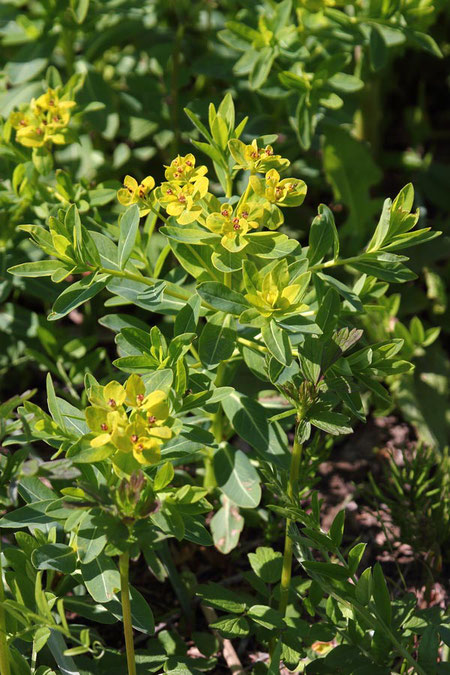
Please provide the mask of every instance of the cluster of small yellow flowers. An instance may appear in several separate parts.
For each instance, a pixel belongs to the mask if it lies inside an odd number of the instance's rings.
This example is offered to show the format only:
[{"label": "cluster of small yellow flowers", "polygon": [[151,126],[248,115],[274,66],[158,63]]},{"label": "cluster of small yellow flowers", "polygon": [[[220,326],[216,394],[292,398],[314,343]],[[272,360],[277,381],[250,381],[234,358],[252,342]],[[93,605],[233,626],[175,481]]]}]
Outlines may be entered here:
[{"label": "cluster of small yellow flowers", "polygon": [[196,182],[198,178],[204,176],[207,172],[207,167],[203,165],[197,168],[195,166],[196,160],[193,154],[190,153],[183,157],[178,155],[171,163],[170,166],[166,166],[165,177],[168,182],[174,181],[182,185],[191,182]]},{"label": "cluster of small yellow flowers", "polygon": [[237,139],[233,139],[229,141],[229,148],[232,155],[236,162],[236,168],[250,171],[252,174],[258,172],[263,173],[273,168],[277,168],[281,169],[290,166],[289,160],[279,155],[274,154],[272,146],[268,145],[264,148],[259,148],[255,138],[250,145],[246,145],[241,141]]},{"label": "cluster of small yellow flowers", "polygon": [[260,315],[269,318],[274,317],[278,318],[303,311],[308,307],[301,302],[308,280],[304,277],[291,284],[287,261],[283,260],[276,263],[263,277],[253,264],[247,261],[244,271],[244,282],[248,292],[245,296],[250,305],[256,309]]},{"label": "cluster of small yellow flowers", "polygon": [[11,125],[16,131],[16,140],[25,147],[40,147],[51,144],[63,145],[68,142],[68,132],[67,128],[70,120],[70,110],[75,105],[75,101],[60,98],[58,89],[49,89],[46,93],[31,101],[22,111],[11,113],[9,120]]},{"label": "cluster of small yellow flowers", "polygon": [[124,385],[114,380],[103,387],[99,386],[92,387],[89,393],[89,400],[92,405],[85,410],[87,424],[93,435],[90,443],[92,447],[100,447],[111,444],[118,452],[131,453],[140,465],[150,465],[159,461],[161,444],[175,435],[169,415],[170,411],[166,393],[158,389],[146,395],[144,382],[138,375],[132,374]]},{"label": "cluster of small yellow flowers", "polygon": [[182,183],[176,180],[165,182],[157,189],[156,194],[158,201],[165,209],[168,215],[174,216],[179,224],[184,225],[201,220],[203,210],[200,201],[205,197],[208,192],[209,181],[205,176],[201,176],[193,182],[188,182]]},{"label": "cluster of small yellow flowers", "polygon": [[[249,146],[237,139],[231,139],[228,144],[231,155],[236,161],[235,169],[249,170],[251,175],[247,190],[235,207],[228,203],[223,204],[209,192],[209,181],[206,175],[207,167],[202,165],[197,167],[194,155],[177,156],[165,170],[165,181],[155,189],[155,181],[150,175],[140,183],[130,176],[126,176],[123,188],[118,191],[119,202],[125,206],[138,203],[141,216],[160,206],[181,225],[197,223],[220,237],[220,246],[232,253],[240,253],[248,244],[253,231],[264,226],[270,229],[277,229],[284,221],[283,215],[278,207],[297,206],[303,202],[307,189],[303,180],[292,178],[281,179],[277,170],[289,166],[289,160],[273,152],[272,146],[259,147],[256,138]],[[265,174],[265,180],[257,176],[257,172]]]},{"label": "cluster of small yellow flowers", "polygon": [[139,212],[141,216],[147,215],[151,209],[154,201],[152,191],[155,185],[155,181],[153,177],[149,176],[145,178],[139,183],[131,176],[127,175],[124,180],[123,188],[119,189],[117,196],[119,202],[125,206],[129,206],[133,204],[137,204],[139,208]]},{"label": "cluster of small yellow flowers", "polygon": [[220,212],[214,212],[208,216],[205,224],[207,228],[214,233],[222,236],[221,241],[221,245],[231,252],[238,252],[245,248],[249,240],[245,237],[249,230],[258,229],[264,210],[260,205],[251,203],[246,203],[234,209],[231,204],[223,204]]},{"label": "cluster of small yellow flowers", "polygon": [[302,204],[306,195],[307,187],[303,180],[292,178],[281,179],[280,175],[276,169],[271,169],[265,175],[265,179],[262,180],[256,176],[251,177],[251,184],[256,194],[263,196],[270,203],[285,207],[294,207]]}]

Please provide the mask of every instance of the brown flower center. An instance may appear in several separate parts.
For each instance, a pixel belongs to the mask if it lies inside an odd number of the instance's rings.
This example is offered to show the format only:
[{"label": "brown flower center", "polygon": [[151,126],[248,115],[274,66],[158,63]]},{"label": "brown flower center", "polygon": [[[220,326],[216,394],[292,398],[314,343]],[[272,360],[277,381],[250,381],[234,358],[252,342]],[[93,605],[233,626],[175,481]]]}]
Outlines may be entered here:
[{"label": "brown flower center", "polygon": [[136,434],[132,434],[130,438],[130,439],[133,444],[137,442],[138,440],[138,436]]},{"label": "brown flower center", "polygon": [[102,423],[101,426],[101,430],[103,431],[107,431],[108,429],[108,427],[106,423]]},{"label": "brown flower center", "polygon": [[111,398],[108,401],[108,406],[112,407],[116,407],[116,403],[115,399]]}]

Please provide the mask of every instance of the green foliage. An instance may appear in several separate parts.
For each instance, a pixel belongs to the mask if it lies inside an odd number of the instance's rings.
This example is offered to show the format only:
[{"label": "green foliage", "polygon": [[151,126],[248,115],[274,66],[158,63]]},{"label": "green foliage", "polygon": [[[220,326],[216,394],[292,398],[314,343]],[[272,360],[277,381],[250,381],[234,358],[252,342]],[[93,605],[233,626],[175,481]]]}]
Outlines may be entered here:
[{"label": "green foliage", "polygon": [[[448,253],[445,216],[447,188],[440,187],[445,170],[415,148],[428,145],[425,108],[401,112],[400,122],[414,138],[403,153],[382,147],[381,113],[399,126],[386,81],[403,90],[402,78],[394,79],[397,61],[416,50],[435,65],[449,46],[430,35],[442,5],[431,0],[343,5],[326,0],[239,3],[170,2],[126,3],[73,0],[69,3],[10,3],[1,9],[4,76],[1,81],[0,296],[0,363],[6,400],[0,407],[0,484],[2,547],[0,554],[0,669],[3,675],[51,675],[57,673],[216,672],[228,652],[227,667],[240,669],[239,657],[224,648],[226,639],[269,656],[251,671],[277,674],[282,666],[307,673],[444,673],[450,627],[439,608],[417,609],[414,595],[398,592],[379,562],[367,562],[365,541],[352,540],[341,509],[325,533],[316,485],[319,464],[370,415],[399,410],[432,445],[387,466],[383,487],[373,478],[363,494],[388,508],[393,522],[432,578],[438,578],[448,557],[447,382],[438,321],[447,333],[445,280],[435,263]],[[240,574],[229,582],[222,563],[214,569],[218,554],[231,556]],[[158,595],[164,581],[169,581],[184,616]],[[259,543],[242,564],[241,547],[250,531]],[[436,422],[422,393],[428,382],[436,389],[434,404]],[[112,630],[117,621],[123,625],[125,648]],[[197,565],[209,546],[211,569]],[[135,654],[133,629],[146,637]],[[283,554],[279,525],[287,521]],[[200,602],[208,628],[196,610]]]}]

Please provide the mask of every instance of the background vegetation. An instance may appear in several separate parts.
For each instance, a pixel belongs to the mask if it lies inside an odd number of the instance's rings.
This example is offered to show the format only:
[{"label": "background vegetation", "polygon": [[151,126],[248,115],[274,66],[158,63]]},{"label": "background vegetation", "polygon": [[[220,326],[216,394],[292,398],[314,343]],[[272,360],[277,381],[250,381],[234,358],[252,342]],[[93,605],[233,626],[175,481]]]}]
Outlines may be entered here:
[{"label": "background vegetation", "polygon": [[[335,0],[215,1],[13,0],[0,6],[2,141],[0,145],[0,326],[1,416],[0,497],[4,514],[2,536],[4,587],[0,597],[34,609],[22,627],[12,604],[6,618],[13,673],[88,672],[125,672],[120,609],[86,602],[82,581],[70,582],[71,568],[41,566],[34,549],[52,544],[44,527],[12,535],[7,516],[28,501],[30,485],[59,491],[77,480],[77,466],[53,453],[30,429],[36,410],[22,406],[28,400],[46,410],[52,392],[80,410],[88,405],[85,378],[90,375],[101,383],[124,378],[112,362],[134,353],[118,335],[124,326],[157,327],[168,340],[172,335],[173,313],[152,311],[132,298],[107,290],[55,318],[54,301],[67,285],[81,278],[77,268],[63,280],[7,274],[14,265],[47,259],[20,225],[40,225],[75,203],[85,226],[116,241],[119,237],[118,219],[125,209],[116,196],[127,174],[140,181],[151,174],[159,185],[172,158],[192,152],[209,167],[210,193],[228,196],[231,165],[209,105],[218,109],[227,92],[233,99],[237,124],[249,117],[240,139],[248,144],[256,137],[290,160],[289,174],[306,182],[309,191],[301,208],[285,209],[282,232],[306,247],[318,204],[327,204],[336,221],[342,259],[355,257],[371,238],[385,197],[394,197],[408,182],[415,184],[414,208],[420,207],[419,225],[443,234],[406,253],[417,278],[400,285],[386,262],[375,301],[361,314],[359,326],[370,343],[402,338],[398,359],[411,361],[415,369],[383,373],[387,397],[378,391],[363,397],[370,421],[354,424],[354,436],[314,435],[301,495],[304,510],[318,522],[301,523],[324,534],[342,509],[348,515],[343,537],[335,530],[335,543],[311,540],[334,561],[364,541],[364,567],[374,566],[375,584],[384,589],[384,577],[406,647],[426,673],[446,673],[450,629],[445,620],[449,564],[448,461],[450,375],[448,285],[450,281],[448,77],[450,11],[445,0],[366,0],[344,3]],[[142,672],[227,672],[233,665],[252,673],[267,672],[268,634],[277,619],[257,617],[250,632],[241,629],[239,615],[249,608],[277,590],[286,513],[269,510],[279,477],[258,466],[263,481],[262,502],[240,504],[206,480],[194,461],[194,467],[179,465],[174,479],[177,490],[188,480],[206,484],[210,506],[206,518],[215,546],[163,537],[132,564],[131,579],[143,597],[141,623],[135,636]],[[301,577],[299,566],[294,580],[303,605],[292,614],[303,643],[283,647],[284,668],[306,668],[306,673],[413,673],[415,668],[394,651],[388,664],[383,661],[384,640],[367,648],[369,626],[325,602],[334,595],[321,579]],[[74,103],[66,137],[43,147],[21,144],[11,126],[12,115],[49,90],[59,87]],[[149,213],[134,255],[143,274],[181,283],[180,267],[164,236]],[[275,414],[283,409],[271,383],[257,377],[247,362],[225,382]],[[371,268],[341,266],[334,277],[348,288]],[[229,441],[256,463],[244,432],[229,430]],[[70,627],[71,640],[51,627],[40,631],[37,615]],[[242,171],[234,176],[235,195],[243,193],[248,179]],[[212,607],[235,617],[208,630],[217,619]],[[152,606],[157,633],[148,629],[147,601]],[[113,556],[117,533],[107,533]],[[283,426],[293,443],[292,419]],[[21,575],[33,580],[35,585],[20,584]],[[313,490],[324,500],[320,511]],[[230,637],[237,652],[227,652]],[[358,661],[352,643],[361,646]],[[45,388],[48,372],[54,385]]]}]

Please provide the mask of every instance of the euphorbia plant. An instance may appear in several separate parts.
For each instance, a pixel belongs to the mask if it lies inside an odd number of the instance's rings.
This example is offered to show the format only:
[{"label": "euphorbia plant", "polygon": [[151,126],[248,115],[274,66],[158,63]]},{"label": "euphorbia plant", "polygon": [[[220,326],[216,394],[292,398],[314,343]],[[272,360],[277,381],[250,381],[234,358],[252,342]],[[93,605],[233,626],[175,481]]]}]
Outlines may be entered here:
[{"label": "euphorbia plant", "polygon": [[[276,153],[273,137],[240,140],[246,121],[235,127],[233,101],[228,94],[217,111],[211,105],[208,131],[193,113],[188,113],[207,141],[196,145],[212,159],[223,194],[194,155],[178,156],[165,169],[165,180],[158,187],[153,177],[126,177],[117,197],[123,207],[116,227],[86,218],[83,223],[76,205],[52,211],[47,228],[34,223],[22,226],[49,258],[14,266],[10,273],[25,276],[51,276],[56,283],[72,280],[55,301],[49,320],[59,320],[100,293],[110,293],[106,306],[133,305],[164,317],[160,327],[137,326],[131,314],[108,314],[100,321],[116,333],[118,372],[115,380],[101,383],[86,375],[86,396],[91,404],[82,411],[56,395],[50,378],[48,382],[48,415],[31,402],[24,402],[23,413],[34,437],[45,441],[78,470],[71,486],[38,499],[24,479],[22,495],[40,517],[29,522],[30,505],[5,516],[0,523],[4,528],[64,524],[64,541],[40,540],[32,561],[37,570],[53,570],[62,565],[72,581],[51,591],[57,596],[81,579],[93,601],[107,606],[120,586],[129,674],[136,673],[132,635],[132,605],[142,601],[128,589],[129,560],[143,553],[151,567],[157,568],[162,542],[170,536],[229,551],[236,545],[246,509],[259,506],[262,476],[279,501],[272,508],[287,521],[277,596],[242,610],[257,626],[257,635],[271,651],[272,667],[301,658],[301,640],[293,645],[291,574],[294,548],[322,594],[309,604],[312,612],[326,593],[337,605],[348,602],[360,619],[359,641],[339,625],[340,616],[334,611],[336,631],[345,642],[349,634],[370,663],[383,667],[381,652],[367,646],[367,631],[385,630],[388,660],[402,659],[420,673],[424,672],[387,621],[386,594],[366,584],[363,599],[352,595],[350,579],[358,587],[359,551],[347,562],[339,549],[343,523],[341,516],[328,537],[320,530],[318,501],[312,492],[317,448],[323,437],[352,433],[352,424],[365,419],[371,397],[381,408],[391,401],[382,379],[411,370],[411,364],[398,356],[403,340],[395,338],[372,344],[361,329],[364,312],[374,311],[390,285],[415,279],[399,251],[437,236],[427,228],[415,229],[420,214],[412,213],[413,187],[408,184],[393,201],[387,199],[373,237],[364,251],[350,258],[339,257],[339,237],[331,210],[322,203],[310,228],[307,246],[279,231],[284,221],[283,208],[300,208],[307,191],[302,178],[283,176],[290,162]],[[250,633],[248,621],[241,616],[236,622],[216,624],[227,638]],[[233,387],[237,367],[254,375],[252,397]],[[200,515],[211,508],[206,494],[221,496],[222,506],[211,520],[212,539]],[[260,380],[271,393],[265,406],[256,399]],[[249,444],[250,452],[235,449],[230,442],[236,435]],[[151,266],[146,252],[154,245],[160,252]],[[312,498],[313,516],[302,508],[305,498]],[[146,608],[147,633],[153,630],[151,610]],[[307,560],[315,548],[325,561]],[[386,583],[378,567],[374,584]],[[339,271],[352,270],[351,285]],[[119,555],[120,575],[110,558]],[[293,427],[292,451],[286,433]],[[293,525],[302,523],[300,535]]]}]

